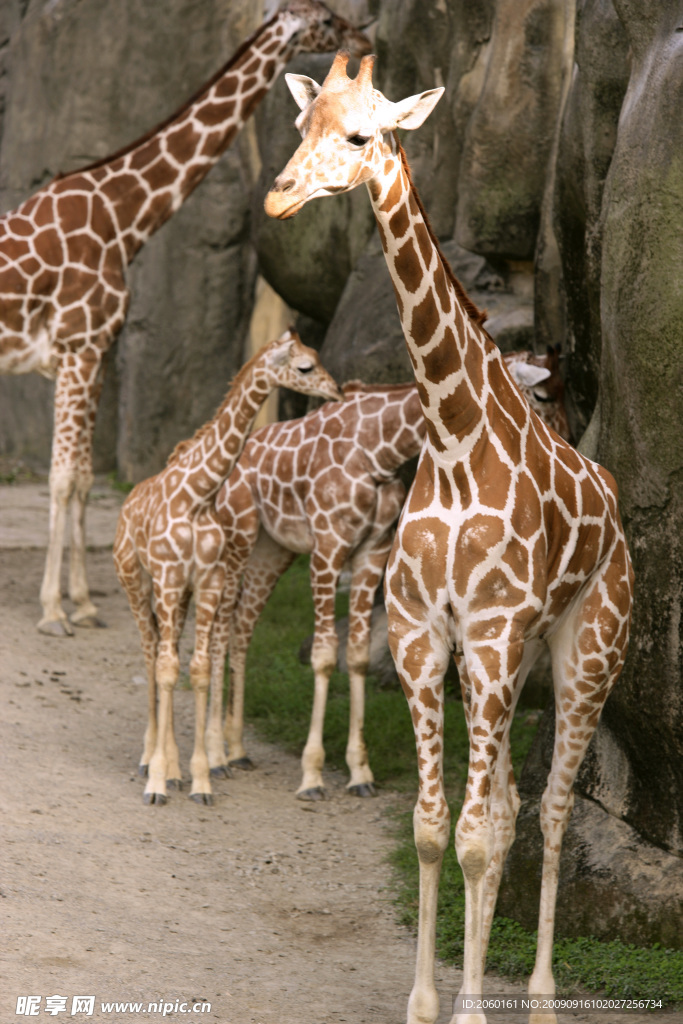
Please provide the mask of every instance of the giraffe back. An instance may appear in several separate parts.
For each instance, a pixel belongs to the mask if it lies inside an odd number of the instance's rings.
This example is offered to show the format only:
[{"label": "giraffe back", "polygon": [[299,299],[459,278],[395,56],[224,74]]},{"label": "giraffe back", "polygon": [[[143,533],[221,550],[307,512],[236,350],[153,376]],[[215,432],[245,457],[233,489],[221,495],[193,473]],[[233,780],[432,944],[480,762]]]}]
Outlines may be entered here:
[{"label": "giraffe back", "polygon": [[327,404],[300,419],[272,424],[257,431],[248,441],[236,469],[218,494],[217,509],[224,518],[236,514],[236,497],[240,484],[247,482],[265,529],[288,549],[310,553],[316,533],[335,529],[350,537],[360,533],[373,522],[377,487],[395,479],[397,471],[409,459],[418,454],[424,434],[424,421],[415,385],[367,385],[354,381],[344,386],[344,402]]}]

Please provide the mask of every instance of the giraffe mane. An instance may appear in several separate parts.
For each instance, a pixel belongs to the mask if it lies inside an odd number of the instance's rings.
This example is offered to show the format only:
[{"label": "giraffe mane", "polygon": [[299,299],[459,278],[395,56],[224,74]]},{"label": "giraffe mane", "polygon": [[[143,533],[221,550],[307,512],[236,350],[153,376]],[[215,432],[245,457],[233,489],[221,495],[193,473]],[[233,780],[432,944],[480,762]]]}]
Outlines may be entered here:
[{"label": "giraffe mane", "polygon": [[166,462],[167,467],[189,452],[207,434],[224,412],[227,405],[235,388],[243,383],[244,379],[250,374],[254,364],[265,348],[262,348],[244,364],[231,380],[228,390],[223,400],[212,418],[199,427],[191,438],[180,441],[173,449]]},{"label": "giraffe mane", "polygon": [[394,134],[404,170],[407,176],[411,191],[419,209],[432,242],[440,259],[448,278],[453,286],[460,302],[472,321],[482,329],[487,319],[487,311],[479,309],[469,297],[464,287],[455,275],[449,262],[442,251],[437,237],[431,224],[420,196],[413,181],[411,169],[404,149],[395,132]]},{"label": "giraffe mane", "polygon": [[279,14],[277,10],[268,20],[263,23],[242,43],[225,64],[221,67],[206,81],[178,108],[171,114],[141,136],[112,153],[93,162],[68,172],[60,172],[56,174],[53,180],[57,181],[65,177],[99,168],[128,154],[162,131],[187,110],[225,74],[244,54],[252,45],[259,35],[274,22]]}]

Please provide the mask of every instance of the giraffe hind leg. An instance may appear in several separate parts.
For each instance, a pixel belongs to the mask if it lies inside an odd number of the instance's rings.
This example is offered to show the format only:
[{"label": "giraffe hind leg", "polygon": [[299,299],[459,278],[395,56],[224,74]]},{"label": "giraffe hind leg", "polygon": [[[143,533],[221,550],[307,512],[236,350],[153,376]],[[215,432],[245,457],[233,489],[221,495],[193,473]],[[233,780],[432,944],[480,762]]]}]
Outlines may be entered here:
[{"label": "giraffe hind leg", "polygon": [[[536,962],[529,983],[529,994],[553,996],[555,991],[552,963],[555,912],[562,841],[568,825],[574,801],[573,785],[605,702],[622,669],[628,640],[630,584],[628,578],[629,568],[612,559],[606,566],[578,604],[549,641],[552,658],[556,713],[554,752],[550,772],[541,804],[541,827],[544,839],[544,846]],[[529,1024],[554,1024],[554,1016],[531,1014]],[[608,595],[616,590],[620,596],[615,604]]]}]

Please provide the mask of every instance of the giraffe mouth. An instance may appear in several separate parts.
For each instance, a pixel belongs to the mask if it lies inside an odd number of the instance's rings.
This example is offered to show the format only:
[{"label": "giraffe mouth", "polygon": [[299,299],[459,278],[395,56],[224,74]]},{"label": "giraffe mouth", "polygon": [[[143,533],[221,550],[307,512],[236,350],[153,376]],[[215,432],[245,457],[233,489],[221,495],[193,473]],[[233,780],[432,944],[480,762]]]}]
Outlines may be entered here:
[{"label": "giraffe mouth", "polygon": [[319,187],[306,196],[296,198],[292,195],[274,189],[267,194],[264,203],[265,212],[269,216],[279,220],[285,220],[293,217],[312,199],[336,194],[348,191],[347,185],[337,186],[330,185],[323,187]]},{"label": "giraffe mouth", "polygon": [[274,219],[285,220],[295,216],[305,204],[306,200],[301,198],[293,199],[292,197],[274,190],[267,194],[264,202],[264,206],[266,214]]}]

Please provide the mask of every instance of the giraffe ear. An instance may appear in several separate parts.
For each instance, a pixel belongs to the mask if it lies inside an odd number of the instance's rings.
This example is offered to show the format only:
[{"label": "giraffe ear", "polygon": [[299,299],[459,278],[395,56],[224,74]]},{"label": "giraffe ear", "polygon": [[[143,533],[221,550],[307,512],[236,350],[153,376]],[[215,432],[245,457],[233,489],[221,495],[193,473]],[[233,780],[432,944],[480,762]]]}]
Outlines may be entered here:
[{"label": "giraffe ear", "polygon": [[443,87],[438,87],[410,97],[390,105],[391,113],[394,123],[386,126],[384,130],[392,130],[397,127],[412,130],[417,129],[430,114],[445,91]]},{"label": "giraffe ear", "polygon": [[294,99],[301,110],[305,110],[308,105],[315,100],[321,90],[321,86],[308,76],[290,73],[286,73],[285,78],[286,82]]},{"label": "giraffe ear", "polygon": [[522,362],[513,362],[508,368],[515,382],[520,386],[532,387],[551,376],[551,371],[544,367],[540,367],[530,363]]}]

